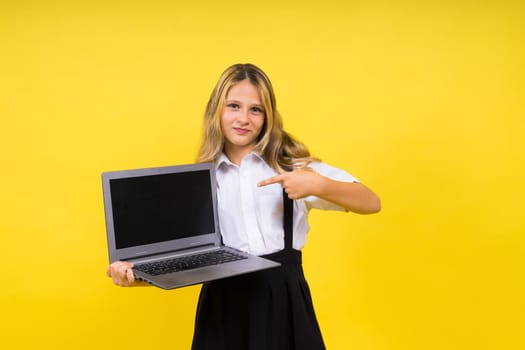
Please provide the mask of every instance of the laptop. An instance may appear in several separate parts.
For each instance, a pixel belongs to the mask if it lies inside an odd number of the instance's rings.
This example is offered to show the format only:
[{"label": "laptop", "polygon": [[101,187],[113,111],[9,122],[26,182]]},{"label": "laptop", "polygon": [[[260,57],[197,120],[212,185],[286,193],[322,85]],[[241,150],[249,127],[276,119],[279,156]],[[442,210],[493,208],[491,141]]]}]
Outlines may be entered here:
[{"label": "laptop", "polygon": [[164,289],[173,289],[280,266],[279,263],[240,251],[223,245],[219,228],[218,217],[215,166],[212,162],[183,165],[107,172],[102,173],[103,192],[109,257],[110,263],[120,260],[129,262],[134,264],[133,270],[135,278]]}]

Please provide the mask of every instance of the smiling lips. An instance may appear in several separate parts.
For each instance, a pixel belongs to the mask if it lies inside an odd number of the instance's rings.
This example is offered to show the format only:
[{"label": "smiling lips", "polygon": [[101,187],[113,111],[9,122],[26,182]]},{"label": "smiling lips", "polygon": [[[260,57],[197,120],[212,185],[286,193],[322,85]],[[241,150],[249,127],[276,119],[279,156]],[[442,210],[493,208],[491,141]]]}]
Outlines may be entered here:
[{"label": "smiling lips", "polygon": [[236,127],[232,128],[236,131],[236,133],[243,135],[249,133],[250,131],[250,130],[242,128],[234,128]]}]

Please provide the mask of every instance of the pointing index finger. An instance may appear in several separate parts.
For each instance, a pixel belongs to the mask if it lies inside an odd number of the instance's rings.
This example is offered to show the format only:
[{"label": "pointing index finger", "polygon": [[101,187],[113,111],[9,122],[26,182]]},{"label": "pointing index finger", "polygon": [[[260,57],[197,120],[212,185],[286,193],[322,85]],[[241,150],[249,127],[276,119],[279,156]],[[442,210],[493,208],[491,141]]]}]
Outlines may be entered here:
[{"label": "pointing index finger", "polygon": [[277,183],[281,183],[282,179],[282,175],[278,175],[266,179],[259,182],[258,185],[260,187],[268,185]]}]

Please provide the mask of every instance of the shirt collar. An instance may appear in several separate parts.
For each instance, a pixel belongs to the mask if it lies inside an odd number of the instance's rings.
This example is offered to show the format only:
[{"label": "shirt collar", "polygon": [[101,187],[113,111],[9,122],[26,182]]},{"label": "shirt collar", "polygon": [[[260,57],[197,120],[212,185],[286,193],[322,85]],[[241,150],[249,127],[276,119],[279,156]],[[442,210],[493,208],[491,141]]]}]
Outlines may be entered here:
[{"label": "shirt collar", "polygon": [[[216,168],[218,168],[223,164],[232,165],[236,166],[237,165],[232,162],[231,162],[224,152],[222,152],[218,159],[217,163]],[[246,156],[250,156],[255,157],[263,161],[265,161],[264,160],[261,155],[258,154],[254,152],[252,152]]]},{"label": "shirt collar", "polygon": [[234,165],[228,158],[224,153],[221,153],[216,164],[216,168],[219,168],[222,164],[233,165]]}]

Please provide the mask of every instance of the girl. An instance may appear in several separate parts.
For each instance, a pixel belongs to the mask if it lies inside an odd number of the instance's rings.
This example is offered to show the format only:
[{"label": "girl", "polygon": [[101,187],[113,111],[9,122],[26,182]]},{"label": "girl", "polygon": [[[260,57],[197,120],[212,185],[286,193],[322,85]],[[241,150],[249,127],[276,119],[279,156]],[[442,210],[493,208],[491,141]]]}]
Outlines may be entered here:
[{"label": "girl", "polygon": [[[234,350],[265,349],[277,350],[284,349],[316,350],[325,348],[314,310],[308,286],[303,274],[301,259],[301,249],[305,243],[308,229],[307,214],[311,208],[349,211],[362,214],[374,213],[380,211],[380,200],[373,192],[345,171],[329,166],[310,156],[308,149],[284,131],[270,80],[262,70],[251,64],[236,64],[226,69],[217,83],[208,102],[204,119],[204,135],[198,158],[199,162],[215,162],[217,171],[219,222],[224,244],[235,248],[280,262],[280,267],[208,283],[202,286],[197,311],[192,349]],[[130,263],[116,262],[109,266],[107,273],[117,285],[126,286],[141,284],[134,280]]]}]

